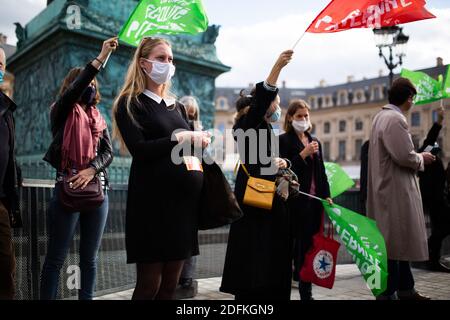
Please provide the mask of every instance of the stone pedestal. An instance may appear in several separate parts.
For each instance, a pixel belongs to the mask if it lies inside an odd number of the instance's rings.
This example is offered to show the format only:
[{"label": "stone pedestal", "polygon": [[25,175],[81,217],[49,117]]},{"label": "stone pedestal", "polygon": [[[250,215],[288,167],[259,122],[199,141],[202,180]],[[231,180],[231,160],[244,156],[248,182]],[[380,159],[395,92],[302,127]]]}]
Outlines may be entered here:
[{"label": "stone pedestal", "polygon": [[[8,61],[8,68],[15,76],[14,98],[18,106],[16,113],[17,150],[20,162],[33,162],[24,173],[25,178],[42,178],[32,166],[43,166],[40,160],[49,145],[51,140],[49,124],[49,107],[56,99],[61,82],[71,68],[85,65],[99,54],[103,40],[118,34],[121,28],[138,2],[134,0],[109,1],[99,0],[80,0],[74,1],[54,0],[48,2],[48,6],[24,27],[17,25],[16,33],[18,38],[17,52]],[[177,71],[173,81],[173,91],[179,97],[186,95],[193,95],[198,99],[201,109],[201,117],[205,129],[213,127],[215,84],[216,77],[230,69],[218,60],[214,43],[218,35],[218,26],[210,26],[205,33],[192,36],[165,36],[172,44]],[[111,57],[106,68],[101,70],[97,78],[102,98],[99,108],[111,127],[111,110],[114,99],[123,83],[128,66],[135,49],[122,44]]]}]

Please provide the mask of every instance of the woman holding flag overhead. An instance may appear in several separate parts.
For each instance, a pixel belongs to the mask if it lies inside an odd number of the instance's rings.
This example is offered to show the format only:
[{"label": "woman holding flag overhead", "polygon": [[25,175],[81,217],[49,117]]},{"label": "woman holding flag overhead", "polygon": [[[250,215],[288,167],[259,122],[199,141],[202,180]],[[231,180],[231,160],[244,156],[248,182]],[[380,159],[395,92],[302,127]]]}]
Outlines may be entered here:
[{"label": "woman holding flag overhead", "polygon": [[[106,121],[96,106],[100,101],[100,95],[96,77],[109,54],[116,50],[118,46],[117,37],[104,41],[100,54],[83,68],[73,68],[62,82],[59,97],[50,109],[51,128],[53,139],[44,158],[48,162],[57,170],[57,180],[53,197],[49,204],[47,215],[49,235],[48,250],[42,270],[40,288],[40,297],[43,301],[56,299],[60,272],[78,224],[80,224],[80,256],[81,286],[79,293],[79,300],[92,300],[94,291],[97,265],[97,256],[108,214],[107,176],[106,169],[112,162],[113,156],[112,145]],[[103,190],[100,195],[96,193],[92,198],[86,199],[86,195],[93,186]]]},{"label": "woman holding flag overhead", "polygon": [[[281,115],[280,102],[276,85],[280,72],[292,60],[293,50],[287,50],[280,55],[266,81],[257,84],[251,95],[247,96],[242,95],[236,104],[237,110],[236,120],[233,128],[235,138],[237,142],[242,163],[239,169],[236,182],[235,193],[245,215],[231,225],[221,286],[220,290],[235,295],[236,300],[264,300],[269,299],[290,300],[292,268],[292,239],[290,231],[290,218],[286,203],[275,194],[273,200],[267,208],[261,208],[261,203],[253,205],[247,202],[246,189],[255,187],[261,189],[257,185],[248,185],[255,178],[269,186],[271,182],[275,181],[278,169],[288,167],[288,161],[275,157],[274,135],[271,123],[278,121]],[[251,139],[246,139],[247,134]]]},{"label": "woman holding flag overhead", "polygon": [[201,131],[191,131],[184,108],[170,92],[170,81],[174,74],[173,56],[170,43],[164,39],[147,37],[142,40],[134,55],[127,73],[125,83],[114,104],[113,112],[114,120],[114,136],[120,140],[123,151],[128,150],[132,157],[126,213],[126,246],[128,263],[137,263],[137,282],[132,299],[172,299],[185,259],[199,254],[197,235],[197,223],[203,180],[203,172],[198,158],[190,156],[191,161],[179,164],[171,157],[173,148],[179,144],[193,144],[205,147],[210,143],[209,134]]}]

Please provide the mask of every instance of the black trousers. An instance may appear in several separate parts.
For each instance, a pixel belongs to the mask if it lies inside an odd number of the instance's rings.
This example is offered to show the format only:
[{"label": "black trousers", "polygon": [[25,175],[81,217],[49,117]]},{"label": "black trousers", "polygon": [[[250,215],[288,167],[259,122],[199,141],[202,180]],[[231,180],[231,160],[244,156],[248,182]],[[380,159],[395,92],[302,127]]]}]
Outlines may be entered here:
[{"label": "black trousers", "polygon": [[399,291],[409,291],[414,289],[415,284],[410,265],[411,264],[407,261],[388,260],[388,280],[387,287],[386,291],[381,295],[386,296],[390,296]]},{"label": "black trousers", "polygon": [[2,203],[0,198],[0,300],[10,300],[14,299],[15,291],[15,278],[16,262],[14,252],[14,248],[12,240],[12,230],[10,227],[9,213],[5,207]]},{"label": "black trousers", "polygon": [[323,208],[322,204],[318,200],[308,199],[303,202],[303,206],[293,214],[294,216],[294,228],[296,225],[297,231],[293,234],[296,234],[296,238],[294,252],[294,280],[299,280],[299,288],[300,298],[303,300],[308,300],[312,294],[312,284],[309,282],[305,282],[300,279],[299,273],[304,263],[306,253],[309,251],[313,243],[313,236],[319,232]]},{"label": "black trousers", "polygon": [[440,258],[441,254],[440,255],[443,240],[450,235],[450,207],[448,203],[443,199],[440,201],[435,201],[431,203],[427,207],[429,212],[431,223],[431,235],[428,241],[430,261],[433,262],[438,262]]}]

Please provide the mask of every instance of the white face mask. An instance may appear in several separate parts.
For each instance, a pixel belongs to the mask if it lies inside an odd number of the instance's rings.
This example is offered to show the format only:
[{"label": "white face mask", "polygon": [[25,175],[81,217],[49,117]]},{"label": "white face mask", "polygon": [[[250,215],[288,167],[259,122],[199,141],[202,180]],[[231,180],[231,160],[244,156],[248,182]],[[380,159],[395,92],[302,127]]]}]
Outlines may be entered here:
[{"label": "white face mask", "polygon": [[311,124],[309,120],[293,120],[292,123],[293,128],[298,132],[300,132],[302,133],[308,130],[311,126]]},{"label": "white face mask", "polygon": [[146,74],[155,82],[158,84],[163,84],[167,82],[174,76],[175,72],[175,66],[171,63],[163,63],[146,59],[143,60],[145,60],[152,63],[152,70],[150,74],[144,69],[143,69]]}]

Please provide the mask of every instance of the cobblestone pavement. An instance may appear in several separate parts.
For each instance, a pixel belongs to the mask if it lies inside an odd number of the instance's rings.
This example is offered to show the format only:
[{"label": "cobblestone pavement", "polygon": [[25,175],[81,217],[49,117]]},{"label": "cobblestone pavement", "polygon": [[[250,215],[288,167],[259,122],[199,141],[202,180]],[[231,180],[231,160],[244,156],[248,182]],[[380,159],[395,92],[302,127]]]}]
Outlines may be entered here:
[{"label": "cobblestone pavement", "polygon": [[[359,271],[355,264],[337,265],[335,286],[330,290],[325,288],[313,287],[313,295],[316,300],[374,300],[373,296],[365,284]],[[450,300],[450,273],[431,272],[419,269],[413,269],[413,273],[416,281],[416,289],[420,292],[431,297],[434,300]],[[219,288],[221,280],[220,276],[214,278],[198,279],[198,293],[193,300],[228,300],[233,299],[233,296],[219,292]],[[125,291],[98,297],[97,300],[130,300],[133,290]],[[299,300],[297,284],[293,282],[291,297],[292,300]]]}]

